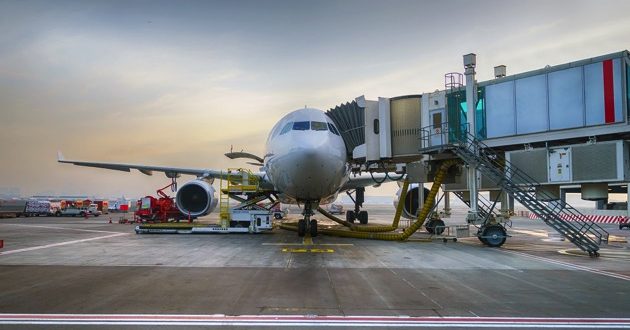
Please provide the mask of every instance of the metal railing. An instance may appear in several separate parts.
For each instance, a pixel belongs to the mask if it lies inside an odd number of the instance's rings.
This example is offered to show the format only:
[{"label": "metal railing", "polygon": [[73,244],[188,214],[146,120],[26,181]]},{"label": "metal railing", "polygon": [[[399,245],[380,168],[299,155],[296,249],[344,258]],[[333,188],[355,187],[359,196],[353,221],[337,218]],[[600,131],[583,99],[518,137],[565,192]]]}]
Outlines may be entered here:
[{"label": "metal railing", "polygon": [[468,164],[475,167],[487,178],[502,188],[537,216],[582,250],[591,254],[596,254],[600,244],[607,243],[609,233],[599,225],[591,221],[587,217],[567,203],[556,203],[552,207],[541,200],[555,200],[557,197],[541,189],[543,186],[526,173],[515,166],[466,131],[466,134],[458,135],[459,143],[455,144],[451,143],[454,152]]}]

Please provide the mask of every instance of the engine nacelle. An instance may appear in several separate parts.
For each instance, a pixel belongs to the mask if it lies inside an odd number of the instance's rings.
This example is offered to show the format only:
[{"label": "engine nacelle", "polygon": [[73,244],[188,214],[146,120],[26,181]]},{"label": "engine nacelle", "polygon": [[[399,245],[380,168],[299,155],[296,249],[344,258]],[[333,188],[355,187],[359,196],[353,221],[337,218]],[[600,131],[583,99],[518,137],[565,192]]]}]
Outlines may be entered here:
[{"label": "engine nacelle", "polygon": [[[430,190],[416,183],[414,183],[409,185],[409,187],[405,196],[405,204],[403,208],[402,216],[408,219],[416,219],[418,210],[419,206],[419,199],[418,201],[419,193],[419,189],[422,187],[424,190],[424,200],[425,202]],[[400,188],[394,197],[394,202],[393,200],[394,207],[398,207],[398,202],[400,199],[400,195],[403,188]]]},{"label": "engine nacelle", "polygon": [[199,217],[204,216],[212,212],[216,207],[218,202],[215,196],[215,190],[209,182],[202,180],[193,180],[180,187],[176,195],[176,205],[180,212],[188,216],[195,217]]}]

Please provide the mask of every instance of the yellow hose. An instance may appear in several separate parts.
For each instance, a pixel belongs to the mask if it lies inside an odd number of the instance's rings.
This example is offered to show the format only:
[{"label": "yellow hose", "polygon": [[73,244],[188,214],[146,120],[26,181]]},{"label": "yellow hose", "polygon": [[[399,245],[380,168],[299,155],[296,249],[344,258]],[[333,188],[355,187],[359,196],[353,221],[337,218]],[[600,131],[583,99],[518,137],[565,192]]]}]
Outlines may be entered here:
[{"label": "yellow hose", "polygon": [[399,222],[404,206],[407,191],[408,191],[409,182],[405,180],[402,187],[399,201],[397,206],[395,215],[393,221],[391,225],[359,225],[355,224],[339,219],[320,207],[318,207],[318,211],[325,216],[334,221],[340,224],[349,228],[353,231],[364,232],[390,232],[398,229]]},{"label": "yellow hose", "polygon": [[[320,212],[335,221],[350,228],[352,230],[324,229],[319,229],[318,232],[324,234],[334,236],[356,238],[385,240],[390,241],[400,241],[405,240],[419,229],[423,224],[432,208],[440,186],[449,168],[459,162],[456,160],[449,160],[442,163],[435,176],[431,189],[415,222],[401,233],[392,233],[398,226],[398,222],[402,213],[402,207],[408,186],[408,182],[405,181],[394,220],[391,226],[371,226],[350,224],[345,221],[336,218],[328,213]],[[281,223],[280,227],[289,230],[297,230],[296,226]]]}]

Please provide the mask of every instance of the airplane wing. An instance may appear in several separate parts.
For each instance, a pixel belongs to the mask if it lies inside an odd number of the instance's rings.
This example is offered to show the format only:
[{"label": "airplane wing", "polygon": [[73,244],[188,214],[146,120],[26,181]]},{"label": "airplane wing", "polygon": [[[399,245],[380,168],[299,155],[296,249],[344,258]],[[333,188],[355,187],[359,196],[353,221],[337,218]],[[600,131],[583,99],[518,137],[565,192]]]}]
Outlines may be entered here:
[{"label": "airplane wing", "polygon": [[[151,175],[155,172],[162,172],[169,178],[176,178],[183,174],[186,175],[193,175],[202,178],[212,179],[217,178],[227,178],[228,173],[224,171],[220,171],[209,169],[202,169],[180,168],[175,167],[153,166],[129,164],[109,163],[93,162],[66,160],[60,152],[58,152],[58,162],[71,164],[79,166],[91,167],[130,172],[133,168],[146,175]],[[257,174],[255,175],[262,177],[262,174]],[[234,174],[229,175],[234,179]]]},{"label": "airplane wing", "polygon": [[388,182],[399,181],[404,179],[404,175],[393,173],[362,173],[362,174],[354,176],[351,175],[348,182],[341,188],[341,192],[342,191],[350,190],[362,187],[366,187],[371,186],[376,187],[380,186],[380,184]]}]

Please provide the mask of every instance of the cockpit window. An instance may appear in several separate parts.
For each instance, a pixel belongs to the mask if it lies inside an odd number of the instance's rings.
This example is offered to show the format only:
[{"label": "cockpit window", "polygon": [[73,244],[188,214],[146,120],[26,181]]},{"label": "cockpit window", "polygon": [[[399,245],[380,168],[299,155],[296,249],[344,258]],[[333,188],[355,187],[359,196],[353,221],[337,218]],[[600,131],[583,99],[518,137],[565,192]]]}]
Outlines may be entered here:
[{"label": "cockpit window", "polygon": [[337,129],[332,123],[328,123],[328,126],[331,132],[336,135],[340,135]]},{"label": "cockpit window", "polygon": [[325,122],[312,121],[311,124],[311,129],[317,131],[324,131],[328,130],[327,125],[327,123]]},{"label": "cockpit window", "polygon": [[302,130],[302,131],[311,129],[310,128],[310,122],[306,121],[302,121],[304,122],[297,122],[293,123],[293,130]]},{"label": "cockpit window", "polygon": [[281,135],[285,134],[290,131],[293,126],[293,122],[290,122],[285,125],[280,133],[280,135]]}]

